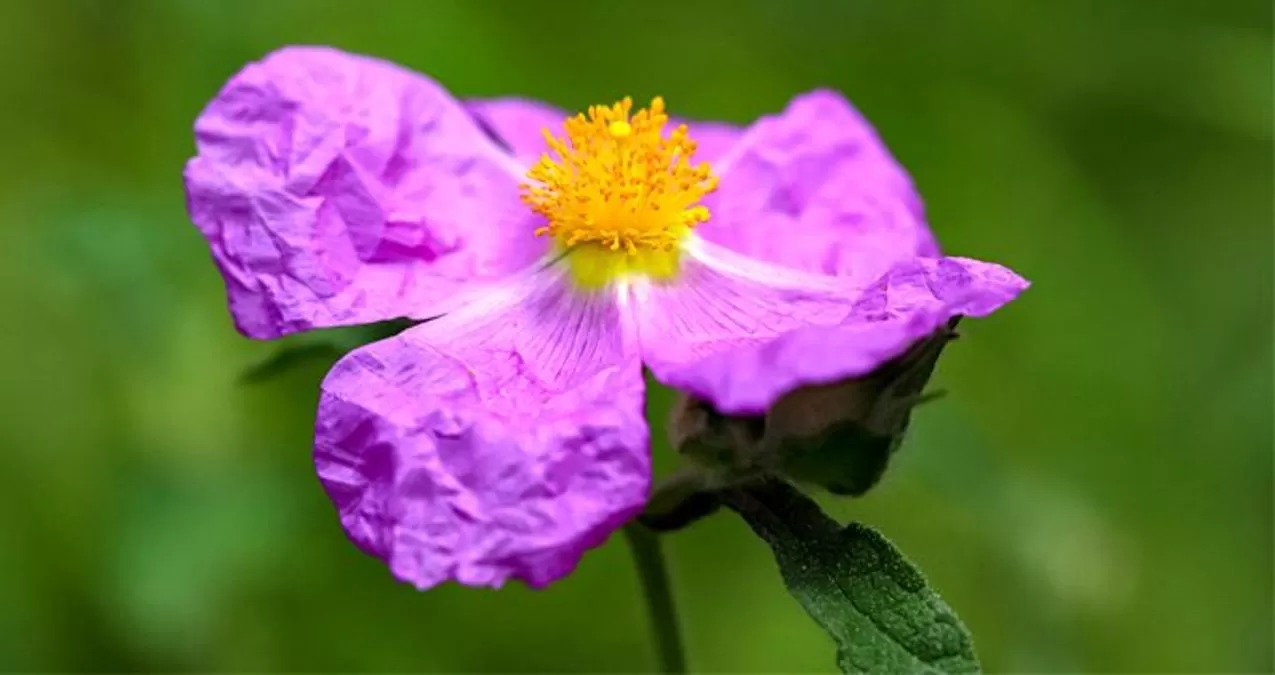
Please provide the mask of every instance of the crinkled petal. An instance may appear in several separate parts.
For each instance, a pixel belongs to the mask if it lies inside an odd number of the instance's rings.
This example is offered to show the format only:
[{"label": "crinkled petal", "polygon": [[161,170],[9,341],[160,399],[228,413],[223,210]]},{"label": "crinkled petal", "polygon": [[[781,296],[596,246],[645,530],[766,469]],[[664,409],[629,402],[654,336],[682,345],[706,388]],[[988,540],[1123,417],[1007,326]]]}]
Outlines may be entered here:
[{"label": "crinkled petal", "polygon": [[[498,98],[466,101],[466,106],[479,122],[493,137],[497,138],[526,164],[534,163],[548,148],[543,136],[544,128],[559,136],[569,113],[548,104],[523,98]],[[697,143],[695,161],[716,162],[731,148],[742,133],[741,129],[731,124],[719,122],[693,121],[670,118],[670,128],[682,123],[688,126],[691,138]]]},{"label": "crinkled petal", "polygon": [[490,99],[472,99],[465,101],[465,107],[485,131],[495,140],[504,146],[523,163],[529,166],[538,160],[549,149],[542,133],[547,129],[556,135],[561,135],[564,122],[568,116],[566,112],[549,104],[529,99],[510,97]]},{"label": "crinkled petal", "polygon": [[805,385],[825,384],[868,374],[956,316],[985,316],[1014,298],[1028,283],[1000,265],[961,258],[916,258],[901,262],[866,287],[849,286],[844,278],[797,273],[753,261],[698,240],[689,247],[677,284],[635,286],[636,323],[644,360],[661,382],[708,401],[725,414],[761,414],[783,395]]},{"label": "crinkled petal", "polygon": [[451,579],[463,584],[498,587],[510,577],[540,588],[572,571],[583,554],[640,511],[648,495],[650,472],[642,368],[614,301],[608,297],[580,298],[557,275],[546,272],[498,287],[475,298],[461,310],[360,349],[338,362],[323,383],[316,432],[315,460],[320,479],[337,508],[346,533],[366,552],[386,561],[395,577],[423,589]]},{"label": "crinkled petal", "polygon": [[208,241],[225,280],[231,309],[240,331],[262,339],[311,328],[431,315],[430,306],[474,279],[496,278],[521,268],[544,253],[545,243],[533,236],[539,221],[518,200],[521,167],[487,137],[457,101],[432,80],[386,62],[328,48],[290,47],[272,53],[235,75],[195,121],[198,154],[186,166],[185,179],[190,216]]},{"label": "crinkled petal", "polygon": [[794,99],[782,114],[761,118],[749,128],[716,167],[721,179],[719,189],[704,200],[713,217],[696,230],[702,237],[752,257],[799,270],[850,277],[854,283],[867,284],[899,262],[919,256],[932,257],[939,255],[938,247],[925,222],[922,204],[906,171],[894,159],[867,121],[838,93],[817,90]]}]

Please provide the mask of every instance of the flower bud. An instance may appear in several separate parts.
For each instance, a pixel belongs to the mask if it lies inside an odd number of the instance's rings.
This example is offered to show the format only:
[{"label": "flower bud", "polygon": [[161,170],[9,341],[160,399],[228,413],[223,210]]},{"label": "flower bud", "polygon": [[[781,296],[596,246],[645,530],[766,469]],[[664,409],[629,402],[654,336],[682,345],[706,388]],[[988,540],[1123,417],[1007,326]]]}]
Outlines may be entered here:
[{"label": "flower bud", "polygon": [[840,495],[861,496],[881,479],[890,457],[902,442],[914,407],[929,398],[922,393],[946,344],[955,337],[955,320],[866,376],[828,384],[803,387],[782,396],[764,416],[735,417],[722,415],[702,400],[686,396],[675,406],[669,428],[673,446],[687,456],[720,469],[743,480],[759,474],[776,474],[804,483],[812,483]]}]

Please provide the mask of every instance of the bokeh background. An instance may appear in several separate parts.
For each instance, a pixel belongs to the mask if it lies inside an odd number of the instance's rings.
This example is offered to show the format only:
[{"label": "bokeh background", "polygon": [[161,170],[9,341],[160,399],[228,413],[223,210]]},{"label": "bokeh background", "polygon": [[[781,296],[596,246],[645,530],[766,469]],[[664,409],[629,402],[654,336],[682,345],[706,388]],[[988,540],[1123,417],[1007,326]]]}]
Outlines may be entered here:
[{"label": "bokeh background", "polygon": [[[192,151],[191,120],[234,70],[281,44],[323,43],[387,58],[433,75],[459,96],[528,95],[570,107],[662,93],[679,115],[745,122],[818,85],[841,89],[866,113],[916,179],[946,250],[1010,264],[1036,284],[1017,302],[988,320],[969,322],[942,362],[935,384],[952,393],[918,412],[912,436],[879,489],[828,508],[879,527],[916,561],[971,628],[986,667],[994,671],[1267,672],[1272,671],[1272,8],[1269,0],[721,0],[716,2],[211,0],[7,0],[0,3],[0,487],[0,671],[640,671],[652,666],[644,610],[622,538],[587,556],[578,573],[547,591],[446,588],[416,594],[347,543],[313,474],[308,444],[321,362],[248,386],[238,376],[275,348],[238,337],[228,319],[220,280],[184,210],[179,170]],[[733,516],[721,515],[666,540],[693,669],[702,672],[832,672],[833,646],[782,590],[769,553]],[[661,467],[673,464],[667,445],[658,446]]]}]

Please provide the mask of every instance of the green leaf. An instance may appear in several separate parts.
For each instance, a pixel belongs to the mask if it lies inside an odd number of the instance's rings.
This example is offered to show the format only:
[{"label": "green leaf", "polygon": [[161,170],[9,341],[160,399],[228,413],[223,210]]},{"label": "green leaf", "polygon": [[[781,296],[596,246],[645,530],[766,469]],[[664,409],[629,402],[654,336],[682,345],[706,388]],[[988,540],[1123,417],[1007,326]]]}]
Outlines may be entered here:
[{"label": "green leaf", "polygon": [[980,671],[970,635],[949,606],[931,589],[917,569],[881,535],[860,523],[843,527],[823,513],[816,504],[787,483],[772,479],[725,491],[724,500],[772,548],[787,589],[838,644],[837,663],[843,673],[967,673]]}]

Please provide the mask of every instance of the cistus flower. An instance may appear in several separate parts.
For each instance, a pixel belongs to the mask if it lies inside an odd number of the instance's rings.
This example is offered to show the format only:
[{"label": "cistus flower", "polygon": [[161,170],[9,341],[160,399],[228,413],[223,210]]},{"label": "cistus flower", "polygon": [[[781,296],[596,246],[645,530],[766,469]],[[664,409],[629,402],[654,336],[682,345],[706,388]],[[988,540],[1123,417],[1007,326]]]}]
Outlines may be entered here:
[{"label": "cistus flower", "polygon": [[836,381],[870,372],[955,316],[985,316],[1013,298],[1027,284],[1000,265],[940,255],[910,180],[861,116],[838,94],[822,90],[798,97],[782,112],[747,127],[671,121],[660,98],[636,112],[628,99],[571,117],[546,105],[515,99],[457,101],[434,81],[391,64],[326,48],[278,50],[234,75],[194,124],[198,151],[184,170],[189,210],[223,275],[236,326],[250,338],[272,338],[300,330],[405,317],[424,321],[393,337],[361,347],[338,361],[322,383],[313,450],[318,473],[350,538],[404,581],[423,589],[447,580],[494,587],[513,577],[538,588],[568,574],[583,555],[644,508],[651,482],[643,371],[728,413],[756,414],[799,386]]}]

